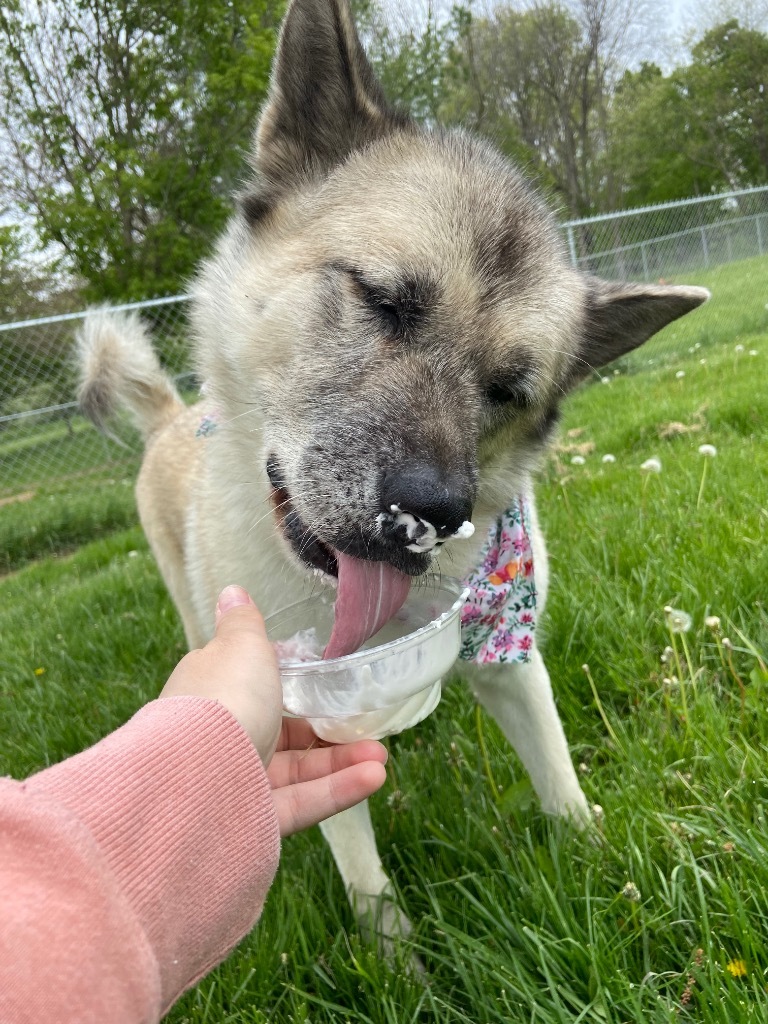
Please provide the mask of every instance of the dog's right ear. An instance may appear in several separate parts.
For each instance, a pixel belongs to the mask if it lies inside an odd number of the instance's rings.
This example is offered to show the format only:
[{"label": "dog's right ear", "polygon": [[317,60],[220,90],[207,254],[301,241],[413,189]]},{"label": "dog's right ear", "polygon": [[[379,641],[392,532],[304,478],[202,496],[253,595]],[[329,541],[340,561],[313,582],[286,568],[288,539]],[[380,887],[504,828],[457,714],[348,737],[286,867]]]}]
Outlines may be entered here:
[{"label": "dog's right ear", "polygon": [[274,64],[269,95],[257,126],[251,162],[257,178],[240,197],[241,207],[251,223],[262,219],[280,195],[316,176],[327,174],[356,149],[411,123],[409,117],[390,108],[359,41],[347,0],[292,0],[284,19]]}]

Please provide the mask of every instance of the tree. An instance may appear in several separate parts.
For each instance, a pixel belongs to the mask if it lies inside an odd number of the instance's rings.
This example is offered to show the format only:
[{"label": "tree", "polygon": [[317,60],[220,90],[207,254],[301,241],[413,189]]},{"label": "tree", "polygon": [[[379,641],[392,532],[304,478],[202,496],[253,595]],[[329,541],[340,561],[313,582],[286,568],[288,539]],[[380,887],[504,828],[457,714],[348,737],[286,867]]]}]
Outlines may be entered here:
[{"label": "tree", "polygon": [[453,53],[453,67],[458,86],[445,105],[448,116],[469,122],[474,128],[492,135],[509,154],[527,164],[541,181],[558,194],[572,215],[586,215],[613,204],[614,192],[609,166],[604,159],[608,144],[608,112],[613,83],[624,66],[629,32],[645,22],[647,0],[573,0],[568,4],[535,0],[522,9],[499,4],[489,17],[462,21]]},{"label": "tree", "polygon": [[69,298],[55,262],[37,251],[19,225],[10,223],[0,226],[0,323],[44,315],[51,311],[51,299],[56,296],[56,312],[62,312],[69,304]]},{"label": "tree", "polygon": [[74,273],[85,281],[86,298],[136,299],[179,290],[225,219],[230,207],[230,195],[243,172],[245,151],[256,112],[265,95],[280,9],[275,0],[14,0],[0,8],[0,59],[2,66],[0,125],[5,134],[11,172],[6,184],[17,207],[33,216],[42,244],[58,243]]},{"label": "tree", "polygon": [[768,37],[760,32],[741,28],[735,20],[708,31],[693,48],[691,62],[664,76],[658,68],[647,64],[637,72],[624,74],[612,107],[611,160],[620,183],[623,205],[663,201],[768,183],[768,111],[765,104],[768,85]]},{"label": "tree", "polygon": [[626,72],[617,87],[610,112],[610,146],[608,156],[617,190],[619,206],[628,207],[658,203],[699,195],[706,195],[724,187],[722,176],[715,168],[702,164],[691,151],[700,148],[700,142],[693,142],[691,135],[700,131],[700,126],[690,116],[684,91],[674,76],[665,76],[657,65],[643,64],[637,72]]},{"label": "tree", "polygon": [[768,37],[759,31],[741,28],[737,21],[733,20],[709,30],[693,49],[691,65],[674,76],[684,97],[692,120],[699,124],[699,146],[690,154],[697,162],[716,168],[730,187],[768,183]]},{"label": "tree", "polygon": [[422,10],[401,7],[395,13],[375,0],[353,0],[353,8],[358,28],[371,62],[390,102],[410,112],[414,118],[428,124],[437,124],[445,96],[448,56],[460,19],[468,13],[466,7],[455,5],[448,20],[439,17],[432,0],[428,0]]}]

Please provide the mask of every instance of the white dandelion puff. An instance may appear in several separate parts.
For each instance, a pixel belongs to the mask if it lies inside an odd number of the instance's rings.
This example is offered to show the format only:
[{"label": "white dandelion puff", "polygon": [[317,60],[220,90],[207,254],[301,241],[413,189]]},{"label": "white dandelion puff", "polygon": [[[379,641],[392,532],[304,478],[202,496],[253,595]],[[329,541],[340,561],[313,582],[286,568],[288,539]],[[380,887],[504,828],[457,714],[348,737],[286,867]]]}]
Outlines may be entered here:
[{"label": "white dandelion puff", "polygon": [[655,457],[651,457],[641,464],[640,468],[642,472],[653,473],[661,473],[662,469],[661,460]]},{"label": "white dandelion puff", "polygon": [[633,881],[628,881],[621,891],[621,895],[630,902],[639,902],[641,899],[641,895],[640,891]]},{"label": "white dandelion puff", "polygon": [[709,460],[717,455],[717,450],[715,446],[710,444],[701,444],[698,449],[699,454],[705,457],[697,500],[696,508],[699,509],[702,501],[707,473],[707,464]]},{"label": "white dandelion puff", "polygon": [[742,344],[738,344],[734,347],[734,351],[737,353],[743,353],[744,351],[744,347]]},{"label": "white dandelion puff", "polygon": [[749,355],[753,357],[758,355],[759,354],[758,350],[752,349],[750,350],[749,351]]},{"label": "white dandelion puff", "polygon": [[583,456],[578,455],[574,455],[570,460],[572,465],[584,465],[586,460]]},{"label": "white dandelion puff", "polygon": [[686,612],[680,609],[676,609],[670,606],[665,606],[664,611],[666,622],[668,627],[672,633],[680,634],[688,632],[691,628],[692,622],[691,616]]},{"label": "white dandelion puff", "polygon": [[607,453],[602,456],[602,463],[606,464],[611,463],[616,463],[616,458],[613,454]]},{"label": "white dandelion puff", "polygon": [[709,615],[711,616],[706,616],[704,621],[706,627],[714,632],[718,632],[720,629],[721,621],[719,617],[714,615]]},{"label": "white dandelion puff", "polygon": [[675,373],[676,379],[680,379],[685,378],[686,374],[684,370],[680,370]]}]

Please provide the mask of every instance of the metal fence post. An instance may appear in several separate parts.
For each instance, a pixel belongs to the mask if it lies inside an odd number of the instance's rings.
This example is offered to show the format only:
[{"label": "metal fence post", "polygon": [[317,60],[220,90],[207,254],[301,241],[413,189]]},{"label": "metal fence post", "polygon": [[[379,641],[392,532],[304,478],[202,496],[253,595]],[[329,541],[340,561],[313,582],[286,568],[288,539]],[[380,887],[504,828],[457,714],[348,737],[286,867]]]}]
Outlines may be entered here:
[{"label": "metal fence post", "polygon": [[578,262],[576,250],[574,233],[572,225],[567,225],[567,233],[568,243],[572,266],[577,267]]},{"label": "metal fence post", "polygon": [[701,234],[702,246],[704,262],[704,266],[708,268],[710,264],[709,263],[709,254],[706,236],[706,232],[704,226],[700,230]]},{"label": "metal fence post", "polygon": [[640,249],[643,267],[643,272],[645,281],[649,281],[649,273],[647,256],[645,243],[641,243]]}]

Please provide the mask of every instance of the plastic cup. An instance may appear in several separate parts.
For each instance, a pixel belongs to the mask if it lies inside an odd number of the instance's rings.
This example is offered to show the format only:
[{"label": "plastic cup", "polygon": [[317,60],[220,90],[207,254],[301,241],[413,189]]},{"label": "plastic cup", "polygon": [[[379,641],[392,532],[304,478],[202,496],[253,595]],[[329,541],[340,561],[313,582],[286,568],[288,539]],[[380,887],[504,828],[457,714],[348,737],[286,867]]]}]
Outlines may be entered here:
[{"label": "plastic cup", "polygon": [[[364,738],[378,739],[411,728],[434,710],[441,697],[441,680],[458,656],[461,640],[460,613],[469,591],[453,578],[424,577],[415,584],[399,613],[355,653],[336,659],[308,661],[280,661],[284,712],[308,720],[319,737],[334,742],[349,742]],[[303,630],[314,630],[318,651],[323,651],[333,628],[335,594],[325,589],[266,618],[267,635],[274,643],[290,640]]]}]

